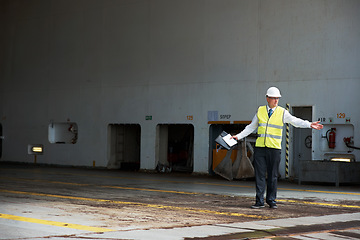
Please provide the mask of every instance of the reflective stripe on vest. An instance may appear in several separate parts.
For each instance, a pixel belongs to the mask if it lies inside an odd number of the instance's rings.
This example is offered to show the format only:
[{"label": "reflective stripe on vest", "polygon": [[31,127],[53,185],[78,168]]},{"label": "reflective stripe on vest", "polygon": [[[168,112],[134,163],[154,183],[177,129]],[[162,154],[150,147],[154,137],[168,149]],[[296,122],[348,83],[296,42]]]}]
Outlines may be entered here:
[{"label": "reflective stripe on vest", "polygon": [[258,147],[267,147],[272,148],[281,149],[282,132],[283,126],[283,122],[284,108],[278,106],[273,113],[269,119],[268,114],[266,106],[262,106],[258,108],[257,116],[259,120],[258,131],[258,137],[255,146]]}]

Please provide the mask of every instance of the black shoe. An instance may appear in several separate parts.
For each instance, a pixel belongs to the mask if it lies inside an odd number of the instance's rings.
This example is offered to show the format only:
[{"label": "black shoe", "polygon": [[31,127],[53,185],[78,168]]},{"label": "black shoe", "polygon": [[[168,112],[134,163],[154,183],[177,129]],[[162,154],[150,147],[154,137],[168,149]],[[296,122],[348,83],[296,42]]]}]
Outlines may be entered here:
[{"label": "black shoe", "polygon": [[251,208],[256,209],[264,208],[265,206],[262,204],[256,203],[256,204],[251,206]]},{"label": "black shoe", "polygon": [[270,209],[271,208],[276,209],[278,208],[276,204],[277,203],[271,203],[273,204],[269,204]]}]

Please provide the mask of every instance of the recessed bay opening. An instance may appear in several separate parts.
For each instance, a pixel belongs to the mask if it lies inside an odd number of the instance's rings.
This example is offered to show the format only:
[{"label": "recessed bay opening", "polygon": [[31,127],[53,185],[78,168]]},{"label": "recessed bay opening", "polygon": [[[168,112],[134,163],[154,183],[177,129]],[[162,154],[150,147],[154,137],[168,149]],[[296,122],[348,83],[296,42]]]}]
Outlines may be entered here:
[{"label": "recessed bay opening", "polygon": [[74,122],[53,122],[49,124],[48,129],[48,139],[50,143],[55,144],[73,144],[77,143],[78,137],[78,125]]},{"label": "recessed bay opening", "polygon": [[194,129],[193,125],[189,124],[157,124],[156,147],[156,154],[157,170],[160,172],[193,172],[193,165],[194,133]]},{"label": "recessed bay opening", "polygon": [[140,170],[140,146],[141,128],[139,124],[108,124],[108,162],[107,166],[109,169],[132,170]]},{"label": "recessed bay opening", "polygon": [[0,126],[0,160],[2,156],[2,148],[3,134],[3,128],[1,123]]},{"label": "recessed bay opening", "polygon": [[[294,160],[288,164],[292,164],[289,169],[291,170],[290,175],[294,178],[298,178],[299,165],[300,161],[312,160],[312,128],[298,128],[292,127],[293,133],[292,135],[293,137],[293,156],[292,160]],[[312,120],[312,106],[299,106],[297,107],[292,107],[292,114],[297,117],[307,120],[311,122]]]},{"label": "recessed bay opening", "polygon": [[[216,144],[215,139],[220,135],[222,131],[224,131],[232,135],[234,135],[239,133],[251,122],[243,122],[245,123],[233,124],[211,124],[209,128],[209,173],[214,174],[215,174],[213,170],[214,170],[217,165],[221,162],[226,155],[227,151],[226,149],[216,149]],[[234,161],[236,158],[237,150],[232,150],[231,159]],[[236,148],[237,146],[233,147]]]}]

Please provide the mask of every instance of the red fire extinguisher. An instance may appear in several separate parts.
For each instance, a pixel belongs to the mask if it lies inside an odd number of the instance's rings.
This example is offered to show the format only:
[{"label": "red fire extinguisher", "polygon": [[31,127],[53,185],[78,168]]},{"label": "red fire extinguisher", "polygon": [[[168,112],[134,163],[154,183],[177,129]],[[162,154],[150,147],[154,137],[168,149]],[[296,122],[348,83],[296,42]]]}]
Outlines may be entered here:
[{"label": "red fire extinguisher", "polygon": [[336,128],[332,128],[328,130],[326,134],[327,135],[328,145],[329,148],[334,149],[335,147],[335,146]]}]

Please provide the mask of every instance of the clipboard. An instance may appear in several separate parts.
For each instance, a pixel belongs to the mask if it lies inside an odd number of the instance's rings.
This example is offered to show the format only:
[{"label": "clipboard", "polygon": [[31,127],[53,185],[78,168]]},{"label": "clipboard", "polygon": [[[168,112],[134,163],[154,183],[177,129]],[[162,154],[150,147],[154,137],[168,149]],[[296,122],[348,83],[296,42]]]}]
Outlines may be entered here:
[{"label": "clipboard", "polygon": [[219,144],[222,147],[228,150],[230,150],[233,146],[237,144],[237,141],[234,139],[230,139],[231,135],[224,131],[222,131],[222,132],[215,140],[215,142]]}]

